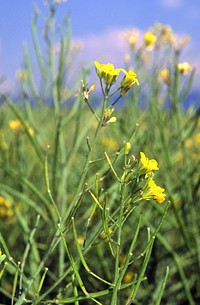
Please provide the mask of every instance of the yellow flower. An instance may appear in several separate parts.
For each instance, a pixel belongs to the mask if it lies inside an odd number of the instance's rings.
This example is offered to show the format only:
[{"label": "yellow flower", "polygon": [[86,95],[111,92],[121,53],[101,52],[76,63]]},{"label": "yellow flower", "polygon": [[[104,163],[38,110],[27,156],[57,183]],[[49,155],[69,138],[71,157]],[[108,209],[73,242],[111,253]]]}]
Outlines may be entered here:
[{"label": "yellow flower", "polygon": [[19,135],[23,130],[23,126],[21,121],[19,120],[12,120],[10,121],[9,122],[9,127],[15,132]]},{"label": "yellow flower", "polygon": [[136,40],[137,42],[136,36],[132,34],[133,35],[130,35],[129,39],[128,39],[130,47],[133,48],[136,44]]},{"label": "yellow flower", "polygon": [[148,54],[150,53],[144,52],[141,57],[141,60],[145,63],[149,63],[151,59],[150,55]]},{"label": "yellow flower", "polygon": [[78,244],[81,246],[83,246],[84,242],[84,237],[81,235],[79,235],[78,238]]},{"label": "yellow flower", "polygon": [[125,75],[121,82],[121,88],[120,95],[123,96],[124,96],[135,83],[138,85],[139,85],[139,82],[137,78],[137,74],[134,71],[130,70],[127,72],[126,70],[122,70],[125,74]]},{"label": "yellow flower", "polygon": [[168,69],[162,69],[160,72],[160,77],[163,82],[167,85],[169,85],[170,78],[170,74]]},{"label": "yellow flower", "polygon": [[182,62],[184,63],[179,63],[177,66],[178,70],[180,73],[181,74],[186,75],[192,70],[192,66],[187,62]]},{"label": "yellow flower", "polygon": [[174,41],[174,35],[170,26],[161,24],[157,24],[156,27],[159,33],[158,36],[159,36],[158,40],[159,39],[160,44],[169,44],[167,43],[172,44]]},{"label": "yellow flower", "polygon": [[158,164],[156,160],[155,159],[151,159],[149,160],[142,151],[141,153],[140,151],[140,160],[142,164],[142,166],[140,170],[141,171],[146,173],[144,174],[150,174],[155,170],[159,170]]},{"label": "yellow flower", "polygon": [[85,102],[87,102],[89,97],[90,92],[94,91],[96,87],[96,84],[93,84],[89,89],[87,88],[88,84],[85,83],[84,80],[81,80],[81,88],[82,89],[78,88],[78,91],[80,91],[73,96],[77,96],[82,95]]},{"label": "yellow flower", "polygon": [[110,109],[109,107],[107,110],[106,108],[104,115],[104,119],[102,123],[102,126],[105,126],[110,124],[116,122],[117,118],[115,117],[111,117],[112,114],[114,110],[114,108]]},{"label": "yellow flower", "polygon": [[145,46],[149,47],[151,49],[153,48],[157,40],[157,38],[150,29],[149,31],[145,33],[144,38],[144,42]]},{"label": "yellow flower", "polygon": [[174,40],[172,42],[173,47],[174,45],[175,50],[179,51],[180,52],[185,46],[189,41],[190,40],[190,36],[188,35],[183,36],[185,37],[180,37],[176,35],[174,35]]},{"label": "yellow flower", "polygon": [[131,49],[133,49],[134,48],[136,44],[138,39],[139,33],[138,31],[134,29],[129,29],[131,30],[128,30],[123,33],[122,34],[122,38],[124,38],[128,43]]},{"label": "yellow flower", "polygon": [[187,148],[191,148],[193,143],[192,139],[187,139],[185,143],[186,147]]},{"label": "yellow flower", "polygon": [[109,227],[108,232],[102,231],[100,234],[100,238],[106,240],[108,240],[110,236],[110,234],[111,236],[113,232],[112,229],[110,229]]},{"label": "yellow flower", "polygon": [[115,83],[118,76],[121,70],[122,69],[118,68],[115,69],[113,64],[100,64],[99,62],[95,61],[94,63],[96,68],[96,72],[99,78],[103,80],[106,85],[113,85]]},{"label": "yellow flower", "polygon": [[16,78],[21,81],[27,80],[28,76],[28,74],[26,70],[18,70],[16,73]]},{"label": "yellow flower", "polygon": [[0,218],[7,219],[10,221],[14,216],[14,211],[12,206],[9,200],[5,199],[4,197],[0,196]]},{"label": "yellow flower", "polygon": [[170,26],[166,25],[162,25],[161,28],[161,34],[162,40],[167,41],[165,42],[170,41],[171,41],[172,30]]},{"label": "yellow flower", "polygon": [[[9,127],[18,135],[19,135],[24,131],[24,127],[21,121],[19,120],[12,120],[10,121],[9,122]],[[28,123],[26,123],[26,126],[28,130],[28,133],[33,137],[35,133],[34,129],[30,127]]]},{"label": "yellow flower", "polygon": [[131,59],[130,54],[129,53],[125,53],[124,56],[124,61],[127,63],[129,63]]},{"label": "yellow flower", "polygon": [[152,199],[156,200],[158,203],[162,203],[165,199],[164,189],[157,185],[156,184],[155,182],[151,177],[148,181],[148,182],[145,189],[141,193],[142,197],[147,200]]},{"label": "yellow flower", "polygon": [[194,140],[195,144],[200,145],[200,133],[197,133],[194,138]]},{"label": "yellow flower", "polygon": [[114,151],[117,151],[118,147],[118,143],[112,138],[106,136],[102,136],[101,141],[102,146],[103,146],[107,149]]},{"label": "yellow flower", "polygon": [[133,280],[134,276],[135,275],[133,271],[128,271],[125,275],[123,281],[124,279],[124,283],[129,283]]}]

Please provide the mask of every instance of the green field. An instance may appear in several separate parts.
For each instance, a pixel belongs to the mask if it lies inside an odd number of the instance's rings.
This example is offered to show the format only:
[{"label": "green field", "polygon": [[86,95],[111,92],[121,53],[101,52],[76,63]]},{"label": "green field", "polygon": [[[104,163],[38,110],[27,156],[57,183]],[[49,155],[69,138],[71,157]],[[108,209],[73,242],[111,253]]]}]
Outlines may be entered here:
[{"label": "green field", "polygon": [[[195,305],[200,304],[200,215],[199,210],[200,186],[200,124],[199,111],[192,104],[197,104],[198,100],[193,100],[188,107],[184,106],[193,89],[195,70],[188,62],[183,61],[182,56],[188,37],[178,38],[169,26],[157,24],[147,31],[139,45],[133,33],[126,33],[130,52],[124,56],[124,67],[115,67],[110,63],[99,63],[99,59],[83,68],[79,76],[68,84],[67,79],[71,72],[74,54],[71,44],[68,18],[61,28],[55,22],[57,12],[49,7],[44,23],[46,31],[42,37],[38,27],[39,14],[36,9],[32,21],[34,55],[28,52],[28,48],[24,47],[24,63],[17,75],[20,88],[14,99],[0,92],[0,300],[0,304],[58,304],[145,305]],[[33,71],[32,62],[38,62],[38,76]],[[60,48],[56,53],[54,46],[59,41]]]}]

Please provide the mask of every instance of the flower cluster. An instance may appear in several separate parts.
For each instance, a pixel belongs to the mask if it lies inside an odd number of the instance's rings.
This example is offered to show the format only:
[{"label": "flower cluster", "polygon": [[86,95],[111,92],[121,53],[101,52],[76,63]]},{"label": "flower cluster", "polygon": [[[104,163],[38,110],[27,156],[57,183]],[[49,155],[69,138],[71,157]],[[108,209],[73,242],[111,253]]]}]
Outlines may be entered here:
[{"label": "flower cluster", "polygon": [[[12,131],[13,129],[13,131],[17,136],[21,135],[24,131],[24,127],[21,121],[17,119],[15,120],[13,120],[9,121],[9,126]],[[33,136],[34,136],[34,132],[35,133],[33,128],[29,127],[27,123],[26,126],[30,135]]]},{"label": "flower cluster", "polygon": [[85,102],[87,103],[89,98],[89,94],[93,91],[95,90],[96,86],[96,84],[93,84],[89,89],[87,88],[88,84],[85,83],[84,80],[81,80],[81,88],[78,88],[78,90],[79,92],[74,95],[77,96],[82,95]]},{"label": "flower cluster", "polygon": [[139,81],[138,81],[136,73],[134,71],[130,70],[128,72],[124,70],[122,71],[126,74],[125,75],[121,82],[121,89],[120,94],[121,96],[125,95],[130,88],[136,83],[138,85],[139,85]]},{"label": "flower cluster", "polygon": [[170,83],[170,73],[168,69],[162,69],[160,72],[159,77],[160,75],[161,82],[162,80],[164,84],[169,85]]},{"label": "flower cluster", "polygon": [[144,153],[140,151],[140,161],[141,165],[138,171],[138,176],[139,174],[140,179],[145,179],[145,184],[141,191],[141,197],[146,200],[153,199],[157,201],[155,202],[162,203],[165,199],[164,189],[157,185],[153,179],[153,171],[155,171],[159,170],[158,164],[156,160],[154,159],[148,159]]},{"label": "flower cluster", "polygon": [[150,28],[144,33],[134,29],[132,30],[126,31],[123,36],[127,40],[131,50],[136,49],[144,50],[151,51],[156,47],[162,49],[170,47],[174,48],[177,52],[181,51],[188,42],[190,38],[188,35],[181,37],[175,34],[172,29],[169,25],[161,24],[162,23],[157,23],[152,27]]},{"label": "flower cluster", "polygon": [[156,160],[155,159],[151,159],[149,160],[142,151],[141,153],[140,151],[140,160],[142,164],[141,168],[140,169],[140,174],[145,174],[147,176],[151,175],[153,171],[158,170],[159,170],[158,164]]},{"label": "flower cluster", "polygon": [[187,75],[190,71],[191,73],[192,67],[188,62],[182,62],[184,63],[179,63],[177,66],[177,68],[180,74]]},{"label": "flower cluster", "polygon": [[[193,68],[190,63],[186,62],[182,62],[184,63],[178,63],[176,67],[177,70],[180,75],[186,76],[190,74],[192,72]],[[159,74],[160,78],[161,81],[168,86],[170,85],[170,83],[172,76],[171,74],[174,74],[168,69],[162,69]]]},{"label": "flower cluster", "polygon": [[21,121],[19,120],[12,120],[10,121],[9,122],[9,126],[11,129],[12,130],[18,135],[22,133],[23,130],[23,126]]},{"label": "flower cluster", "polygon": [[125,75],[122,80],[120,84],[120,95],[122,96],[126,94],[129,90],[135,83],[139,86],[139,82],[137,78],[137,74],[132,70],[126,71],[125,69],[119,68],[115,68],[113,64],[107,63],[109,64],[100,64],[99,62],[95,61],[94,63],[96,68],[96,72],[101,81],[102,79],[104,83],[104,84],[110,86],[116,83],[117,77],[118,77],[120,72],[123,72]]},{"label": "flower cluster", "polygon": [[156,185],[155,181],[151,178],[150,177],[147,181],[147,184],[144,189],[141,193],[142,197],[147,200],[149,199],[153,199],[157,201],[155,202],[161,203],[165,200],[165,196],[166,196],[164,193],[164,189],[157,185]]},{"label": "flower cluster", "polygon": [[112,137],[108,137],[105,135],[104,134],[101,138],[101,144],[103,147],[105,149],[109,151],[117,151],[119,147],[119,146],[116,140],[115,141]]},{"label": "flower cluster", "polygon": [[12,206],[10,201],[2,196],[0,196],[0,218],[4,219],[9,222],[13,220],[14,216],[14,210]]},{"label": "flower cluster", "polygon": [[102,124],[102,126],[104,126],[108,125],[112,123],[115,123],[117,119],[115,116],[112,116],[113,111],[114,113],[114,108],[110,109],[112,108],[109,108],[105,110],[104,114],[104,118]]},{"label": "flower cluster", "polygon": [[128,142],[124,142],[124,153],[126,162],[123,173],[120,180],[125,185],[129,188],[128,193],[131,194],[128,202],[140,202],[144,200],[148,200],[153,199],[158,203],[162,203],[165,199],[166,195],[164,194],[165,190],[161,187],[157,185],[153,179],[154,175],[154,171],[158,171],[159,169],[158,162],[154,159],[150,159],[143,153],[145,152],[140,152],[140,159],[138,163],[136,158],[133,154],[128,159],[128,155],[131,149],[131,144]]},{"label": "flower cluster", "polygon": [[186,140],[185,144],[186,144],[187,151],[191,154],[191,158],[194,160],[198,160],[196,161],[200,162],[200,156],[199,152],[200,142],[200,131],[198,132],[194,135]]},{"label": "flower cluster", "polygon": [[154,46],[157,40],[157,38],[155,34],[154,35],[153,31],[149,30],[149,31],[145,33],[144,38],[144,42],[145,46],[149,48],[150,49],[152,49]]},{"label": "flower cluster", "polygon": [[99,62],[95,61],[94,63],[95,65],[97,74],[100,79],[104,79],[103,80],[106,85],[113,85],[115,83],[118,76],[121,70],[122,69],[118,68],[115,69],[113,64],[100,64]]},{"label": "flower cluster", "polygon": [[[78,89],[78,93],[75,94],[76,97],[81,95],[88,106],[90,110],[94,115],[100,124],[101,127],[106,126],[112,123],[115,123],[117,119],[115,116],[111,116],[115,109],[111,107],[117,103],[121,97],[125,95],[131,88],[135,84],[139,85],[139,82],[137,78],[137,74],[132,70],[127,71],[121,68],[115,68],[113,64],[107,63],[109,64],[102,64],[96,61],[94,63],[96,69],[96,73],[100,80],[101,89],[104,97],[103,108],[101,119],[98,115],[95,110],[90,104],[89,99],[89,94],[96,88],[96,84],[93,84],[88,90],[88,85],[81,79],[81,88]],[[118,87],[114,92],[110,93],[112,85],[115,84],[120,73],[121,71],[124,75]],[[115,100],[111,105],[107,107],[107,101],[117,93],[118,92],[120,93]]]}]

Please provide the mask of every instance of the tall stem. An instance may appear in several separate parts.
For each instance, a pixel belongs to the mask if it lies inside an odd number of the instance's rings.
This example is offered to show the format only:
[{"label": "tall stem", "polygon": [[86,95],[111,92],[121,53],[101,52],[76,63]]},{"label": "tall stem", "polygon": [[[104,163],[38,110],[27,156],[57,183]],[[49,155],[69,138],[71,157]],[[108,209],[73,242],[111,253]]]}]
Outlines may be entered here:
[{"label": "tall stem", "polygon": [[64,222],[68,219],[71,219],[72,215],[73,217],[73,212],[77,207],[78,200],[82,189],[85,182],[86,177],[89,169],[90,163],[92,159],[92,154],[93,148],[98,140],[102,126],[103,121],[104,119],[104,115],[107,103],[108,95],[108,91],[109,90],[105,89],[105,93],[101,111],[101,114],[99,122],[95,132],[94,138],[92,140],[87,157],[85,163],[82,175],[78,186],[75,193],[72,201],[67,211],[63,220]]}]

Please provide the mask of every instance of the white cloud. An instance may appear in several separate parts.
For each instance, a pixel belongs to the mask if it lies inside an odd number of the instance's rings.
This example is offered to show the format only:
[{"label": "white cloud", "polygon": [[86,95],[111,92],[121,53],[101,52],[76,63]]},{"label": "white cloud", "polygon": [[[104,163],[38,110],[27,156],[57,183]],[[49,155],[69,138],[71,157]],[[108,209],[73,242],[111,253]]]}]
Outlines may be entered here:
[{"label": "white cloud", "polygon": [[171,9],[175,9],[180,7],[184,4],[183,2],[185,1],[181,0],[161,0],[162,5],[166,7]]},{"label": "white cloud", "polygon": [[124,47],[123,43],[120,38],[119,35],[119,31],[115,29],[113,30],[109,30],[100,34],[92,35],[87,36],[81,39],[79,39],[82,43],[83,48],[82,46],[81,56],[82,56],[84,60],[92,61],[97,60],[107,62],[111,62],[116,63],[116,61],[118,61],[120,55],[118,54],[123,53]]},{"label": "white cloud", "polygon": [[[92,64],[96,60],[102,63],[111,63],[115,65],[115,67],[125,67],[124,56],[126,53],[130,53],[129,45],[127,41],[124,37],[125,33],[135,32],[137,36],[137,44],[141,45],[144,33],[138,29],[119,29],[113,28],[101,33],[94,35],[90,35],[82,37],[79,37],[73,40],[74,46],[80,47],[77,57],[75,61],[72,65],[76,64],[75,75],[78,75],[83,67],[87,66],[87,64]],[[196,58],[198,54],[196,49],[191,40],[188,45],[185,46],[184,51],[182,55],[182,61],[187,61],[191,63],[191,65],[195,67],[196,71],[196,75],[193,87],[197,89],[197,78],[199,78],[200,72],[200,63]],[[184,37],[186,33],[178,33],[176,37]],[[93,67],[92,74],[94,71],[94,65]]]},{"label": "white cloud", "polygon": [[[7,95],[12,95],[14,93],[15,87],[14,81],[13,81],[10,79],[5,79],[4,81],[4,76],[0,75],[0,93]],[[2,84],[1,82],[2,79]]]},{"label": "white cloud", "polygon": [[[113,28],[115,29],[110,29],[106,31],[95,35],[91,35],[83,37],[79,37],[76,41],[82,44],[82,49],[80,52],[80,58],[83,63],[88,62],[90,63],[96,60],[100,62],[108,63],[112,63],[117,66],[123,65],[125,52],[128,52],[128,41],[124,38],[124,34],[127,30],[120,29]],[[137,29],[132,29],[137,33],[139,38],[141,32]]]}]

